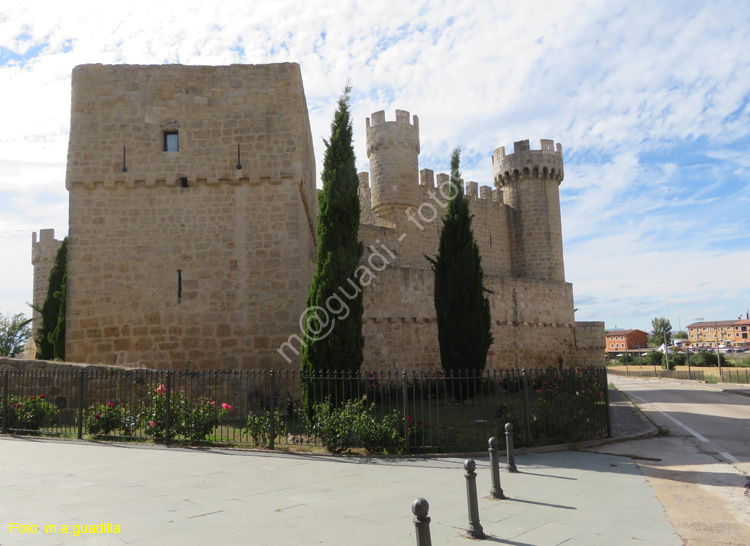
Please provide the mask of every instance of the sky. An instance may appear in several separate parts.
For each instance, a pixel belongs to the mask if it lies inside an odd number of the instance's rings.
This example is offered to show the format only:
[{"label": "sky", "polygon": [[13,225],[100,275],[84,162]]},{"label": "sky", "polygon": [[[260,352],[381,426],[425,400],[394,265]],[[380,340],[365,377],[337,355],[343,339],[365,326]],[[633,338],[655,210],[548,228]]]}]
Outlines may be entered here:
[{"label": "sky", "polygon": [[53,227],[58,239],[67,234],[66,157],[70,115],[70,75],[74,66],[87,63],[220,65],[296,62],[301,65],[319,173],[337,98],[348,80],[353,86],[351,102],[358,170],[368,170],[364,136],[365,118],[382,109],[390,121],[398,107],[420,116],[420,167],[447,173],[452,148],[461,146],[463,179],[492,185],[491,153],[495,148],[528,138],[535,150],[543,137],[563,144],[565,176],[560,189],[566,281],[573,283],[577,321],[605,321],[605,327],[650,330],[653,317],[668,317],[675,330],[697,320],[730,320],[746,314],[750,308],[750,5],[749,1],[512,1],[344,2],[238,1],[130,1],[125,4],[5,0],[0,6],[0,247],[4,263],[0,268],[0,313],[28,312],[32,296],[31,233]]}]

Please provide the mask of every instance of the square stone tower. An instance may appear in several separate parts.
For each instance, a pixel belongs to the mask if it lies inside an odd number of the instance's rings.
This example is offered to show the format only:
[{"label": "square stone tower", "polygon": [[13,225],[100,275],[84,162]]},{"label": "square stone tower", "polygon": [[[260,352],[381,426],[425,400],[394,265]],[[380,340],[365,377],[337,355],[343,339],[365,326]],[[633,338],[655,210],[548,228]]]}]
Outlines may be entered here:
[{"label": "square stone tower", "polygon": [[279,366],[277,347],[294,331],[303,308],[313,267],[316,215],[314,152],[300,69],[297,64],[198,66],[125,66],[81,65],[73,71],[72,111],[66,182],[70,203],[67,361],[146,365],[161,368],[217,369]]}]

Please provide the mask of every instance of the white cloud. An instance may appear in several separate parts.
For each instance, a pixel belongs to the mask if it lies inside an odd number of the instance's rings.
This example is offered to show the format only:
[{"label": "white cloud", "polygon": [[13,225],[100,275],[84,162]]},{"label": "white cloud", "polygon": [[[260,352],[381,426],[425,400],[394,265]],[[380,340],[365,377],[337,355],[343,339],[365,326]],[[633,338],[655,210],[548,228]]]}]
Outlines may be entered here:
[{"label": "white cloud", "polygon": [[[607,321],[621,311],[634,322],[618,325],[646,328],[653,313],[668,315],[679,307],[661,296],[665,282],[686,290],[709,278],[711,283],[687,295],[703,315],[730,304],[720,302],[732,271],[739,300],[749,297],[736,272],[750,267],[750,258],[739,247],[747,244],[750,156],[740,156],[750,144],[750,91],[746,82],[750,59],[750,5],[738,1],[661,3],[645,2],[544,1],[521,3],[474,1],[411,3],[388,1],[361,3],[240,2],[159,2],[135,0],[114,9],[100,2],[9,2],[0,9],[0,46],[22,56],[43,47],[33,58],[0,67],[0,100],[5,107],[0,131],[0,237],[3,242],[18,231],[50,227],[65,233],[64,169],[67,146],[71,69],[81,63],[204,64],[299,62],[302,68],[319,170],[336,98],[348,78],[355,85],[352,103],[358,166],[365,169],[364,118],[382,108],[391,120],[397,107],[420,116],[422,167],[446,170],[452,148],[462,145],[464,178],[491,184],[491,150],[524,139],[552,138],[564,145],[566,178],[561,187],[567,277],[590,304],[577,315]],[[24,263],[28,242],[6,243],[14,263]],[[0,301],[10,311],[19,310],[30,294]],[[29,267],[8,281],[23,286]],[[707,263],[719,264],[719,276]]]}]

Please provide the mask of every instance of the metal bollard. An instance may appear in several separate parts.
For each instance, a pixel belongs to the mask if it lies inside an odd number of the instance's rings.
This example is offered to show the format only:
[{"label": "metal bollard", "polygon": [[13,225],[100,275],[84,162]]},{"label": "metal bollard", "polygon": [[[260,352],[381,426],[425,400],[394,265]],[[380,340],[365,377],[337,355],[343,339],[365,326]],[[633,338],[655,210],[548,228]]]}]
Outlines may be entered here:
[{"label": "metal bollard", "polygon": [[427,501],[423,498],[416,498],[412,505],[412,513],[416,516],[413,521],[416,528],[417,546],[432,546],[429,526],[431,519],[428,515],[429,505]]},{"label": "metal bollard", "polygon": [[476,472],[475,474],[476,462],[472,459],[467,459],[464,463],[467,493],[467,497],[469,521],[469,526],[467,530],[467,536],[476,539],[482,539],[486,538],[479,520],[479,515],[476,482]]},{"label": "metal bollard", "polygon": [[509,472],[516,473],[518,472],[515,462],[513,450],[513,427],[512,423],[506,423],[505,428],[506,445],[507,463],[507,468]]},{"label": "metal bollard", "polygon": [[489,453],[491,472],[491,477],[492,485],[490,491],[490,496],[497,499],[504,499],[506,498],[502,489],[500,481],[499,462],[499,440],[495,437],[491,437],[488,442],[489,448]]}]

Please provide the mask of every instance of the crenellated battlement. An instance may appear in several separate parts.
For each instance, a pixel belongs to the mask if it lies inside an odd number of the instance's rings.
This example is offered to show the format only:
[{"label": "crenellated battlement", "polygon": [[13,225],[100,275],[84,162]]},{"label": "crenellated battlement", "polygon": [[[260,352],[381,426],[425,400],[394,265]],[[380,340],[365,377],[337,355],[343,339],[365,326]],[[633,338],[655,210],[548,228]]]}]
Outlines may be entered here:
[{"label": "crenellated battlement", "polygon": [[54,233],[55,229],[40,229],[38,238],[36,232],[32,232],[32,264],[36,265],[45,260],[53,261],[59,248],[63,241],[55,239]]},{"label": "crenellated battlement", "polygon": [[518,141],[514,143],[514,153],[506,155],[504,146],[494,150],[492,157],[494,182],[496,187],[500,188],[512,181],[518,181],[528,179],[555,180],[559,183],[564,179],[562,146],[558,143],[555,147],[554,140],[541,139],[541,150],[531,150],[529,140]]},{"label": "crenellated battlement", "polygon": [[413,124],[410,120],[410,112],[396,109],[395,113],[396,121],[386,121],[384,110],[372,113],[370,118],[366,118],[366,129],[367,151],[368,159],[375,150],[383,148],[397,147],[407,149],[413,152],[420,153],[419,127],[419,120],[417,115],[413,115]]}]

